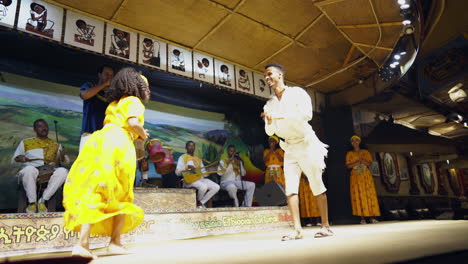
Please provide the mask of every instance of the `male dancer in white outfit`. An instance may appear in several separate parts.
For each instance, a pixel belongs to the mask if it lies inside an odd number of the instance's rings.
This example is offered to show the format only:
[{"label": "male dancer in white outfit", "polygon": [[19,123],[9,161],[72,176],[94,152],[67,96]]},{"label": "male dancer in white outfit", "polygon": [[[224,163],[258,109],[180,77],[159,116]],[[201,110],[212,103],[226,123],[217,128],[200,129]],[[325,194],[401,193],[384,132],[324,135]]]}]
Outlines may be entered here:
[{"label": "male dancer in white outfit", "polygon": [[285,152],[284,159],[285,189],[288,201],[288,206],[294,222],[294,230],[291,235],[283,236],[282,240],[292,240],[302,238],[299,210],[298,193],[301,171],[306,175],[309,181],[312,192],[316,197],[322,221],[322,229],[316,233],[315,237],[321,237],[333,235],[328,222],[328,214],[326,190],[322,180],[322,172],[325,167],[324,159],[327,154],[327,145],[320,141],[311,127],[308,122],[312,119],[312,106],[310,96],[301,87],[289,87],[284,84],[284,68],[278,64],[269,64],[265,66],[264,77],[270,88],[274,90],[275,94],[264,106],[264,111],[261,115],[265,122],[265,131],[270,137],[274,134],[285,140],[280,140],[280,146]]},{"label": "male dancer in white outfit", "polygon": [[[200,172],[205,173],[204,165],[202,159],[194,155],[195,149],[195,143],[192,141],[187,141],[186,144],[186,149],[187,153],[179,157],[176,169],[175,171],[176,175],[181,176],[183,171],[188,170],[195,172],[195,168],[202,168]],[[198,207],[201,208],[206,208],[205,203],[211,199],[219,190],[220,186],[214,182],[203,177],[202,178],[192,183],[188,183],[184,182],[184,187],[190,188],[193,187],[197,189],[197,199],[200,204]]]}]

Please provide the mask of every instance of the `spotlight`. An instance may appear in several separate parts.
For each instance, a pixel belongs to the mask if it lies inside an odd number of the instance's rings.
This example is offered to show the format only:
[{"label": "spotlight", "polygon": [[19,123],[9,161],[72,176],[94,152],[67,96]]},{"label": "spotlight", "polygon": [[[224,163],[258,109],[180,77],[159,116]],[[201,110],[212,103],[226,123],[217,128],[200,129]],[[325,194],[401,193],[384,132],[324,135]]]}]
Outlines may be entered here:
[{"label": "spotlight", "polygon": [[394,54],[394,59],[398,60],[402,57],[398,54],[396,54],[395,56]]},{"label": "spotlight", "polygon": [[411,24],[414,17],[413,16],[411,13],[406,13],[405,11],[403,22],[402,20],[403,25],[409,25]]},{"label": "spotlight", "polygon": [[447,164],[450,164],[450,161],[448,160],[446,160]]},{"label": "spotlight", "polygon": [[465,128],[468,128],[468,121],[466,121],[462,123]]},{"label": "spotlight", "polygon": [[413,152],[410,152],[410,156],[413,156]]},{"label": "spotlight", "polygon": [[[409,23],[410,24],[404,25],[403,29],[403,33],[406,35],[410,35],[414,33],[415,29],[413,25],[411,25],[411,21],[409,20],[406,21],[409,21]],[[403,24],[404,24],[406,20],[404,21],[403,20]]]},{"label": "spotlight", "polygon": [[406,3],[406,1],[404,0],[399,0],[397,1],[399,5],[407,4]]},{"label": "spotlight", "polygon": [[401,7],[400,8],[404,10],[405,9],[409,9],[410,5],[408,4],[403,4],[399,6]]},{"label": "spotlight", "polygon": [[402,24],[405,25],[410,25],[411,24],[411,20],[407,19],[406,19],[402,21]]},{"label": "spotlight", "polygon": [[394,63],[390,64],[391,69],[392,68],[396,68],[396,64],[392,64]]},{"label": "spotlight", "polygon": [[402,51],[401,53],[400,51],[400,55],[406,55],[408,53],[406,51]]}]

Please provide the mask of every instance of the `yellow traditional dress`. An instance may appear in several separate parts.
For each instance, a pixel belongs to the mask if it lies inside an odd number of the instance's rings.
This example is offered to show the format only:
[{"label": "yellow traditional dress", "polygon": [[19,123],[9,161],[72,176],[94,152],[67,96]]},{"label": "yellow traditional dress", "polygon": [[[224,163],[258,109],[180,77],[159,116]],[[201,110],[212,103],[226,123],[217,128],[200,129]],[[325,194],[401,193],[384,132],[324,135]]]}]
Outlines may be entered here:
[{"label": "yellow traditional dress", "polygon": [[[280,161],[277,156],[273,153],[272,154],[272,150],[268,148],[264,150],[263,157],[265,157],[270,153],[271,153],[268,159],[265,163],[266,167],[267,167],[265,171],[265,184],[273,180],[274,180],[283,185],[284,188],[285,184],[284,172],[282,168],[283,164],[283,161]],[[275,151],[282,157],[284,158],[284,152],[281,148],[277,148]]]},{"label": "yellow traditional dress", "polygon": [[320,216],[320,212],[318,208],[317,202],[315,197],[312,193],[307,177],[301,174],[301,178],[299,188],[299,196],[300,214],[301,218],[319,217]]},{"label": "yellow traditional dress", "polygon": [[[350,189],[352,210],[353,215],[367,217],[380,216],[380,212],[374,181],[370,171],[366,166],[362,165],[363,166],[357,166],[351,170],[350,185]],[[360,150],[358,151],[349,151],[346,156],[346,164],[354,163],[359,160],[359,155],[368,162],[372,162],[371,154],[366,150]]]},{"label": "yellow traditional dress", "polygon": [[139,137],[129,127],[127,120],[131,117],[137,117],[141,123],[144,123],[144,106],[138,97],[131,96],[112,102],[107,108],[103,129],[94,132],[84,146],[69,172],[67,180],[64,186],[64,197],[63,204],[66,211],[64,215],[64,227],[78,233],[82,224],[92,224],[91,234],[104,235],[111,235],[113,224],[113,217],[120,214],[126,215],[122,233],[128,232],[135,228],[143,221],[144,213],[142,209],[133,204],[134,195],[133,188],[136,166],[136,155],[133,140]]}]

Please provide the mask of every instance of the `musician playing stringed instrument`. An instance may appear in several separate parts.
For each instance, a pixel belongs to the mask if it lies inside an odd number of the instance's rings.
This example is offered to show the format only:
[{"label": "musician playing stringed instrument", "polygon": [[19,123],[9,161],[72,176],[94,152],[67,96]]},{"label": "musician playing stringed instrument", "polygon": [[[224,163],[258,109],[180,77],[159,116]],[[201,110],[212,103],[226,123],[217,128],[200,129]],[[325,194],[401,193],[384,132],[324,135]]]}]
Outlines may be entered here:
[{"label": "musician playing stringed instrument", "polygon": [[197,189],[197,200],[199,203],[199,208],[206,208],[205,204],[220,190],[220,186],[214,182],[203,177],[208,175],[213,172],[207,172],[204,166],[202,159],[194,155],[195,149],[195,143],[192,141],[188,141],[186,144],[186,149],[187,153],[179,157],[175,171],[176,175],[180,176],[184,176],[184,188],[190,188],[192,187]]},{"label": "musician playing stringed instrument", "polygon": [[[16,150],[11,161],[12,165],[21,165],[21,169],[17,174],[24,187],[29,204],[25,211],[29,213],[35,213],[37,209],[41,212],[47,212],[47,208],[45,204],[55,193],[60,186],[65,182],[69,170],[62,167],[56,167],[59,160],[61,164],[69,163],[69,158],[64,152],[61,146],[56,142],[48,137],[49,128],[47,122],[43,119],[39,119],[34,122],[33,126],[36,133],[36,137],[22,140]],[[47,186],[41,198],[37,201],[36,182],[48,182]],[[43,179],[45,177],[48,179]]]}]

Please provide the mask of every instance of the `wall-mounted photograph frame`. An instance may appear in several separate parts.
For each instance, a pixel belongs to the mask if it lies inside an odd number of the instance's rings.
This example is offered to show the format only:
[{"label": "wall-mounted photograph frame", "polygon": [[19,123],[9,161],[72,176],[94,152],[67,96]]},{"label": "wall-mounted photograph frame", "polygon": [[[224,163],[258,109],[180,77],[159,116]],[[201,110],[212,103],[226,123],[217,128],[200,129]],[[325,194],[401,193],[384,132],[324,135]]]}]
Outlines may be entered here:
[{"label": "wall-mounted photograph frame", "polygon": [[137,33],[131,31],[126,29],[120,28],[114,25],[110,24],[106,24],[106,33],[105,54],[111,56],[122,59],[131,61],[136,63],[137,45]]},{"label": "wall-mounted photograph frame", "polygon": [[236,74],[235,78],[236,88],[237,91],[249,94],[254,94],[253,79],[253,72],[246,69],[238,66],[236,64],[235,68]]},{"label": "wall-mounted photograph frame", "polygon": [[264,79],[263,75],[255,72],[253,73],[254,77],[254,83],[255,95],[268,99],[271,95],[270,89],[265,80]]},{"label": "wall-mounted photograph frame", "polygon": [[232,64],[216,59],[215,60],[215,84],[224,87],[235,90],[234,66]]},{"label": "wall-mounted photograph frame", "polygon": [[148,67],[160,69],[166,71],[167,69],[167,43],[150,37],[145,35],[139,34],[139,44],[138,63]]},{"label": "wall-mounted photograph frame", "polygon": [[168,46],[168,71],[174,73],[184,76],[192,78],[193,74],[192,69],[192,53],[190,50],[186,49],[170,44]]},{"label": "wall-mounted photograph frame", "polygon": [[57,41],[61,41],[64,9],[60,7],[53,5],[43,1],[29,0],[21,0],[20,9],[17,26],[18,30],[24,31],[33,34],[46,38],[52,39]]},{"label": "wall-mounted photograph frame", "polygon": [[77,47],[89,50],[94,52],[103,53],[104,29],[104,22],[69,10],[67,10],[65,25],[64,43]]},{"label": "wall-mounted photograph frame", "polygon": [[194,79],[210,83],[214,83],[214,62],[213,57],[201,53],[195,52],[193,54],[193,59]]},{"label": "wall-mounted photograph frame", "polygon": [[13,29],[15,21],[18,2],[18,0],[1,0],[0,3],[0,25],[5,26]]}]

